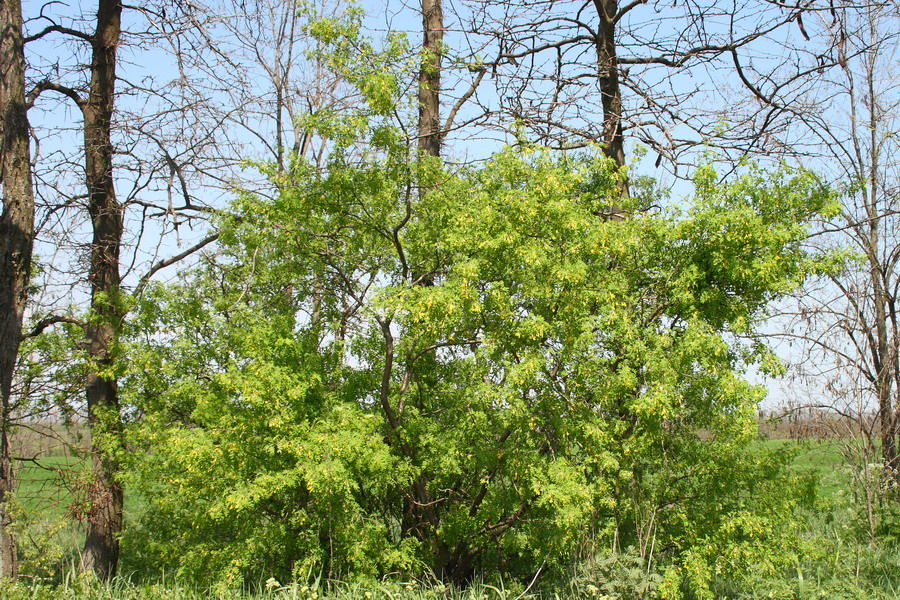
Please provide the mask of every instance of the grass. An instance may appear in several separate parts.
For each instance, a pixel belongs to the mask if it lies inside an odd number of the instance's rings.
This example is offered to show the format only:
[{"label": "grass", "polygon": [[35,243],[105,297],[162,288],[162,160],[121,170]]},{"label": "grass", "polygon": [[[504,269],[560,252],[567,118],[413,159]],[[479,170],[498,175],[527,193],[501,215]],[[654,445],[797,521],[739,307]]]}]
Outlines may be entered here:
[{"label": "grass", "polygon": [[72,504],[78,500],[84,487],[89,464],[85,458],[71,456],[52,456],[39,458],[36,462],[24,462],[20,464],[18,475],[16,498],[21,507],[30,513],[45,513],[50,517],[59,517],[72,510]]},{"label": "grass", "polygon": [[23,462],[18,465],[18,477],[14,508],[14,520],[22,575],[28,577],[55,578],[61,565],[69,557],[75,557],[83,541],[84,530],[79,518],[83,510],[89,464],[84,458],[68,456],[42,457],[33,462]]},{"label": "grass", "polygon": [[566,595],[561,597],[557,594],[543,596],[534,590],[512,589],[478,582],[464,589],[441,585],[423,584],[416,582],[350,582],[330,581],[323,584],[316,580],[305,583],[282,584],[272,579],[252,589],[198,589],[165,580],[153,583],[137,583],[127,578],[120,577],[102,584],[92,577],[76,576],[73,572],[58,586],[35,584],[0,584],[0,600],[516,600],[525,600],[545,597],[557,600],[577,597]]},{"label": "grass", "polygon": [[[199,589],[174,581],[145,581],[120,578],[104,584],[70,574],[64,577],[59,574],[60,564],[74,564],[82,541],[83,526],[71,518],[77,510],[81,482],[70,473],[87,473],[86,459],[58,456],[40,459],[40,466],[29,463],[20,464],[18,501],[29,530],[20,540],[23,558],[30,562],[28,578],[16,585],[0,584],[0,600],[253,600],[511,600],[533,598],[560,600],[583,598],[598,600],[605,596],[574,584],[540,590],[536,588],[526,591],[522,585],[511,589],[479,583],[464,590],[414,583],[295,583],[283,585],[273,580],[250,589]],[[838,531],[840,523],[823,516],[823,522],[813,525],[814,535],[832,539],[834,558],[809,557],[809,564],[799,562],[795,573],[760,575],[757,590],[730,589],[720,598],[795,598],[799,600],[834,598],[885,599],[900,598],[900,544],[887,544],[882,547],[853,544]],[[760,440],[760,446],[772,449],[791,449],[794,453],[793,466],[799,473],[815,473],[818,477],[823,499],[839,499],[839,491],[848,489],[848,470],[842,458],[840,440]],[[126,522],[140,515],[145,500],[126,493]],[[58,584],[41,583],[41,579]]]},{"label": "grass", "polygon": [[841,445],[843,441],[838,439],[806,440],[776,439],[778,440],[763,440],[761,444],[771,449],[790,449],[794,451],[793,468],[801,474],[813,474],[817,476],[819,483],[819,492],[821,497],[826,500],[831,499],[841,490],[846,490],[848,485],[848,476],[846,464],[841,453]]},{"label": "grass", "polygon": [[[195,588],[164,577],[154,582],[136,582],[122,576],[103,584],[91,576],[76,576],[73,571],[60,585],[0,583],[0,600],[577,600],[654,600],[658,595],[630,592],[609,594],[595,586],[582,586],[564,583],[545,587],[525,588],[520,584],[508,588],[502,584],[492,585],[478,581],[464,589],[433,583],[387,581],[350,582],[313,580],[283,584],[272,579],[248,589]],[[708,600],[892,600],[900,598],[900,587],[895,573],[880,581],[869,573],[863,579],[844,568],[841,573],[828,573],[822,567],[801,569],[798,563],[798,570],[780,575],[761,575],[744,582],[742,587],[718,589]],[[894,563],[893,569],[897,570],[897,548],[888,552],[877,552],[863,559],[870,563]],[[681,600],[698,600],[689,594]],[[869,564],[864,570],[876,565]]]},{"label": "grass", "polygon": [[[29,577],[58,581],[61,565],[75,563],[84,542],[84,522],[90,471],[90,459],[74,456],[45,456],[33,461],[19,463],[14,515],[22,574]],[[145,508],[145,499],[131,492],[125,496],[125,521],[136,520]]]}]

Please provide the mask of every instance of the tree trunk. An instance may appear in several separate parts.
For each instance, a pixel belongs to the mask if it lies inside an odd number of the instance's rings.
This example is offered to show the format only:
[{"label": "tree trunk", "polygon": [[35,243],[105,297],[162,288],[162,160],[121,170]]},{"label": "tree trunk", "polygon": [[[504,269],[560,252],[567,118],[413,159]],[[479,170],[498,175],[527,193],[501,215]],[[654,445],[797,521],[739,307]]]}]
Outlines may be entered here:
[{"label": "tree trunk", "polygon": [[0,0],[0,183],[2,187],[3,212],[0,218],[0,393],[2,397],[0,409],[0,578],[15,578],[17,574],[17,559],[14,538],[10,531],[11,519],[6,507],[7,500],[15,488],[9,443],[12,403],[11,395],[13,375],[20,345],[32,256],[34,220],[34,199],[31,175],[27,116],[26,112],[21,3],[17,0]]},{"label": "tree trunk", "polygon": [[116,50],[119,42],[122,5],[119,0],[100,0],[95,34],[92,39],[91,79],[88,100],[83,104],[86,181],[93,232],[90,260],[91,307],[92,318],[86,329],[86,346],[92,362],[86,385],[93,458],[93,482],[90,488],[88,521],[81,570],[93,570],[101,579],[115,576],[119,555],[119,535],[122,526],[123,492],[116,479],[122,435],[115,369],[114,343],[124,312],[120,297],[119,253],[123,230],[123,210],[116,198],[113,177],[113,153],[111,127],[115,95]]},{"label": "tree trunk", "polygon": [[[888,333],[887,296],[882,281],[881,265],[870,256],[870,276],[873,288],[873,301],[875,309],[875,330],[877,345],[875,350],[873,363],[876,369],[875,389],[878,403],[878,414],[881,443],[881,451],[885,469],[890,476],[895,477],[898,466],[895,433],[896,428],[892,394],[892,386],[894,379],[893,369],[895,362]],[[877,250],[878,240],[877,228],[880,220],[876,218],[871,223],[869,241],[873,252]]]},{"label": "tree trunk", "polygon": [[418,149],[430,157],[439,157],[443,135],[440,124],[440,93],[444,27],[441,0],[422,0],[423,44],[423,58],[419,73],[418,97],[419,102],[418,137]]},{"label": "tree trunk", "polygon": [[618,10],[618,0],[594,0],[594,6],[599,18],[596,38],[594,42],[597,56],[598,84],[600,89],[603,112],[603,152],[620,167],[625,165],[622,122],[622,100],[619,82],[618,63],[616,53],[615,28],[615,20]]},{"label": "tree trunk", "polygon": [[[419,152],[427,157],[440,158],[443,135],[440,123],[440,89],[444,26],[441,0],[421,0],[423,34],[422,57],[418,78],[418,92],[419,110],[417,127]],[[426,475],[422,474],[417,480],[414,487],[415,502],[411,497],[405,506],[402,528],[423,541],[434,543],[436,554],[443,557],[449,554],[445,545],[434,537],[440,522],[438,507],[433,503],[427,488]],[[435,283],[431,274],[414,271],[410,274],[413,285],[430,286]],[[419,375],[434,366],[434,355],[421,357]],[[385,330],[385,336],[392,348],[393,344],[389,330]],[[421,186],[418,191],[421,199],[428,190]],[[415,458],[406,448],[403,453],[411,459]],[[400,427],[399,421],[394,426],[395,430]]]},{"label": "tree trunk", "polygon": [[897,469],[897,456],[892,390],[893,376],[892,369],[894,362],[889,353],[889,347],[887,337],[887,326],[883,300],[880,287],[876,284],[875,288],[876,308],[876,330],[878,345],[878,359],[875,363],[877,369],[875,386],[878,405],[878,413],[881,442],[881,453],[886,470],[893,476],[893,472]]},{"label": "tree trunk", "polygon": [[[443,133],[440,122],[440,93],[444,28],[441,0],[421,0],[423,34],[422,57],[418,78],[418,92],[419,110],[417,127],[419,152],[427,157],[440,158]],[[423,286],[433,286],[433,278],[426,274],[413,271],[412,280]],[[420,198],[428,191],[424,186],[420,186],[418,191]]]}]

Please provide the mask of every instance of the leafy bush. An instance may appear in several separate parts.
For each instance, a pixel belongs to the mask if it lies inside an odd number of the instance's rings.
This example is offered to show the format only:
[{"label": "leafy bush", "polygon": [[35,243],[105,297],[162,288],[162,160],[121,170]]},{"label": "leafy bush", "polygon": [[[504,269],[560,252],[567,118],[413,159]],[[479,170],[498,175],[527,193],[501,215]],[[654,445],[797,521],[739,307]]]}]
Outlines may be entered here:
[{"label": "leafy bush", "polygon": [[[128,544],[139,551],[142,569],[174,571],[190,581],[240,583],[321,571],[328,577],[431,573],[461,585],[484,571],[524,580],[540,570],[563,572],[581,546],[618,540],[694,573],[669,575],[670,588],[689,580],[704,590],[713,571],[765,553],[760,549],[778,538],[797,500],[771,493],[783,480],[783,461],[746,452],[755,435],[754,414],[763,392],[741,378],[748,363],[775,368],[766,348],[740,342],[770,300],[795,288],[817,265],[801,248],[809,218],[828,208],[832,196],[807,172],[763,172],[751,167],[727,186],[708,168],[699,169],[691,210],[656,210],[663,195],[648,179],[632,178],[630,198],[622,195],[624,173],[597,149],[570,154],[524,145],[498,153],[480,167],[448,169],[435,160],[417,156],[392,120],[406,99],[392,72],[405,50],[400,40],[379,54],[349,26],[327,20],[311,28],[331,50],[327,60],[368,102],[348,115],[321,114],[304,125],[335,141],[324,169],[295,158],[287,170],[268,169],[276,193],[270,198],[243,193],[220,224],[221,249],[174,285],[148,288],[137,307],[122,390],[141,419],[131,429],[130,484],[151,502]],[[752,504],[761,492],[778,500],[762,508]]]},{"label": "leafy bush", "polygon": [[[288,578],[319,567],[330,575],[432,572],[460,583],[487,569],[526,578],[544,563],[550,570],[564,568],[586,529],[648,550],[689,557],[681,566],[719,570],[763,554],[789,521],[798,499],[784,493],[784,458],[748,452],[760,390],[740,379],[742,365],[766,356],[763,349],[734,343],[771,297],[792,287],[804,274],[801,222],[827,198],[808,175],[753,173],[729,187],[711,184],[712,173],[703,170],[694,209],[683,215],[635,212],[628,220],[601,219],[618,196],[619,173],[599,155],[565,155],[527,147],[500,153],[482,168],[447,174],[430,164],[412,165],[400,150],[353,165],[339,157],[324,174],[298,163],[279,197],[242,197],[222,232],[223,252],[173,286],[145,293],[139,327],[154,333],[134,341],[127,389],[145,417],[132,430],[133,484],[153,503],[130,542],[148,564],[204,581]],[[777,500],[755,507],[760,496]],[[429,193],[412,194],[413,183]]]}]

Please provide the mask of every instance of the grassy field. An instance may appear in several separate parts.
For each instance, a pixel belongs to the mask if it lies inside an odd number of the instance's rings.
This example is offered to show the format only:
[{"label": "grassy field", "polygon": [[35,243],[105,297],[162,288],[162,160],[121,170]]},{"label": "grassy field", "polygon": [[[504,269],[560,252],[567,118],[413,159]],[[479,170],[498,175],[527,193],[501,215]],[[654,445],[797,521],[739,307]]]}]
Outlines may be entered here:
[{"label": "grassy field", "polygon": [[[42,457],[34,461],[26,461],[19,465],[17,485],[15,496],[15,515],[19,530],[18,542],[23,573],[27,576],[59,580],[60,565],[75,561],[84,541],[84,520],[87,507],[87,491],[90,480],[90,459],[70,455]],[[125,523],[140,516],[145,504],[143,499],[133,492],[125,497]]]},{"label": "grassy field", "polygon": [[445,586],[423,585],[415,583],[374,583],[368,584],[331,582],[326,586],[313,582],[305,584],[297,583],[283,585],[273,580],[249,590],[198,590],[171,582],[163,582],[152,584],[136,584],[124,579],[118,579],[106,585],[71,576],[62,586],[24,585],[0,585],[0,600],[516,600],[527,600],[541,598],[556,600],[581,597],[603,600],[603,596],[589,593],[583,596],[555,594],[544,596],[517,588],[513,589],[477,583],[463,590]]},{"label": "grassy field", "polygon": [[818,477],[820,495],[826,499],[831,499],[838,491],[847,489],[848,481],[848,473],[846,464],[841,453],[842,445],[842,440],[801,440],[779,439],[777,440],[765,440],[760,443],[770,448],[794,450],[795,454],[793,465],[798,472],[805,474],[814,474]]}]

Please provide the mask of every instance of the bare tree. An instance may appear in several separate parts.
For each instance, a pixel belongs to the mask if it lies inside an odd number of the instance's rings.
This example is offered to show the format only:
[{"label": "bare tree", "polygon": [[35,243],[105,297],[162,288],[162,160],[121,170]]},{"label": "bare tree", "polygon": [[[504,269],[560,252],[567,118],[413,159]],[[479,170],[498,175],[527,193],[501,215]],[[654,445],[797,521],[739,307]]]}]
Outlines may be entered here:
[{"label": "bare tree", "polygon": [[[82,568],[107,578],[117,571],[124,493],[118,478],[127,410],[119,393],[119,338],[128,315],[128,294],[139,294],[153,276],[215,242],[216,232],[199,235],[189,229],[208,225],[207,216],[219,210],[214,205],[239,186],[265,192],[266,178],[239,172],[246,158],[272,162],[283,171],[291,153],[321,161],[326,141],[312,139],[291,117],[338,104],[340,80],[326,75],[326,69],[312,61],[311,78],[299,66],[308,66],[301,16],[292,4],[260,1],[252,11],[243,3],[190,4],[159,2],[127,7],[117,0],[101,0],[95,15],[56,15],[54,3],[44,4],[30,22],[33,30],[24,40],[34,45],[30,76],[32,85],[27,104],[44,118],[35,135],[37,143],[78,132],[83,137],[76,152],[53,148],[37,160],[38,188],[46,197],[41,224],[44,246],[60,253],[64,269],[56,269],[41,282],[48,287],[59,273],[71,292],[49,296],[50,307],[34,306],[35,315],[50,314],[36,321],[30,335],[38,335],[56,323],[72,323],[84,328],[83,348],[88,358],[85,388],[92,445],[93,475]],[[164,54],[173,65],[170,72],[148,72],[122,55],[134,43]],[[83,267],[87,272],[90,318],[80,319],[60,304],[78,302],[84,280]],[[56,39],[65,39],[72,59],[48,59],[45,45]],[[85,233],[79,222],[81,213],[88,215],[92,239],[85,261],[77,239]],[[58,115],[68,108],[54,100],[62,97],[82,117],[76,125],[60,125]],[[164,240],[173,236],[182,247],[175,251]],[[83,47],[88,50],[89,67],[82,66]]]},{"label": "bare tree", "polygon": [[[126,315],[122,284],[121,251],[126,230],[125,217],[126,204],[118,199],[116,192],[115,156],[122,149],[116,147],[113,137],[118,81],[122,78],[117,74],[118,52],[122,38],[122,3],[118,0],[100,0],[94,20],[94,31],[90,33],[60,25],[45,17],[51,23],[27,39],[31,43],[52,34],[64,35],[88,46],[90,59],[87,81],[82,85],[70,85],[57,79],[45,77],[38,81],[30,95],[30,103],[34,104],[43,92],[52,91],[61,94],[73,103],[80,113],[82,120],[84,179],[85,194],[72,197],[84,198],[92,234],[88,259],[89,309],[91,316],[83,325],[85,337],[83,343],[88,359],[85,387],[89,428],[91,432],[93,481],[90,487],[86,535],[81,568],[93,571],[102,577],[110,577],[116,573],[119,554],[119,535],[122,525],[124,496],[117,475],[122,447],[122,420],[118,388],[116,340]],[[72,322],[75,318],[51,317],[44,327],[53,322],[66,320]]]},{"label": "bare tree", "polygon": [[[900,284],[900,143],[896,133],[900,124],[900,74],[895,67],[900,45],[900,7],[894,2],[876,2],[857,11],[841,9],[821,25],[829,34],[823,51],[841,67],[816,81],[807,104],[789,106],[777,97],[767,96],[767,102],[791,113],[799,132],[794,143],[802,146],[801,159],[828,174],[844,191],[837,216],[823,223],[809,243],[821,251],[851,252],[854,256],[803,289],[795,309],[788,312],[787,330],[777,336],[798,343],[805,373],[821,382],[821,398],[814,403],[858,421],[858,430],[876,436],[885,474],[900,480],[897,440],[900,411],[897,395],[900,390],[900,323],[898,319]],[[876,448],[870,439],[866,447]]]},{"label": "bare tree", "polygon": [[496,3],[490,0],[470,1],[470,13],[457,15],[464,33],[484,59],[496,87],[496,100],[482,94],[480,101],[499,118],[498,128],[513,118],[541,143],[567,148],[601,142],[605,153],[619,165],[625,165],[625,139],[650,148],[658,154],[657,164],[692,167],[696,148],[717,148],[735,157],[773,151],[767,140],[791,128],[791,112],[763,103],[756,95],[777,92],[780,98],[801,96],[809,79],[838,64],[834,59],[804,51],[811,29],[805,22],[834,10],[830,3],[812,0],[791,5],[767,0],[748,2],[683,2],[595,0]]},{"label": "bare tree", "polygon": [[326,141],[315,137],[296,118],[326,110],[341,110],[352,102],[339,77],[330,72],[320,58],[314,55],[315,45],[303,30],[309,19],[340,15],[342,2],[323,2],[308,10],[299,10],[293,3],[259,0],[250,3],[233,0],[213,0],[205,3],[178,4],[175,8],[179,11],[176,24],[161,22],[160,28],[169,32],[167,50],[177,60],[179,96],[185,99],[201,97],[211,106],[207,119],[218,123],[214,138],[192,162],[193,168],[207,176],[206,185],[218,183],[230,194],[237,185],[246,189],[270,184],[242,167],[247,159],[272,164],[284,172],[290,156],[300,156],[319,163],[324,158]]},{"label": "bare tree", "polygon": [[121,437],[117,378],[112,373],[115,368],[115,340],[124,315],[121,293],[120,252],[124,230],[124,208],[116,197],[113,160],[112,126],[115,101],[117,54],[121,33],[122,4],[117,0],[99,0],[95,31],[89,34],[74,30],[61,31],[51,25],[33,37],[32,41],[50,33],[64,33],[90,45],[89,81],[85,93],[48,79],[41,82],[33,93],[35,98],[44,90],[53,90],[69,98],[80,111],[83,119],[83,152],[87,207],[93,233],[89,258],[90,310],[92,315],[85,327],[84,347],[90,359],[86,382],[88,420],[92,436],[93,481],[89,495],[90,506],[85,544],[81,568],[107,578],[115,573],[118,560],[118,533],[121,528],[123,509],[123,492],[115,477],[117,468],[116,463]]}]

